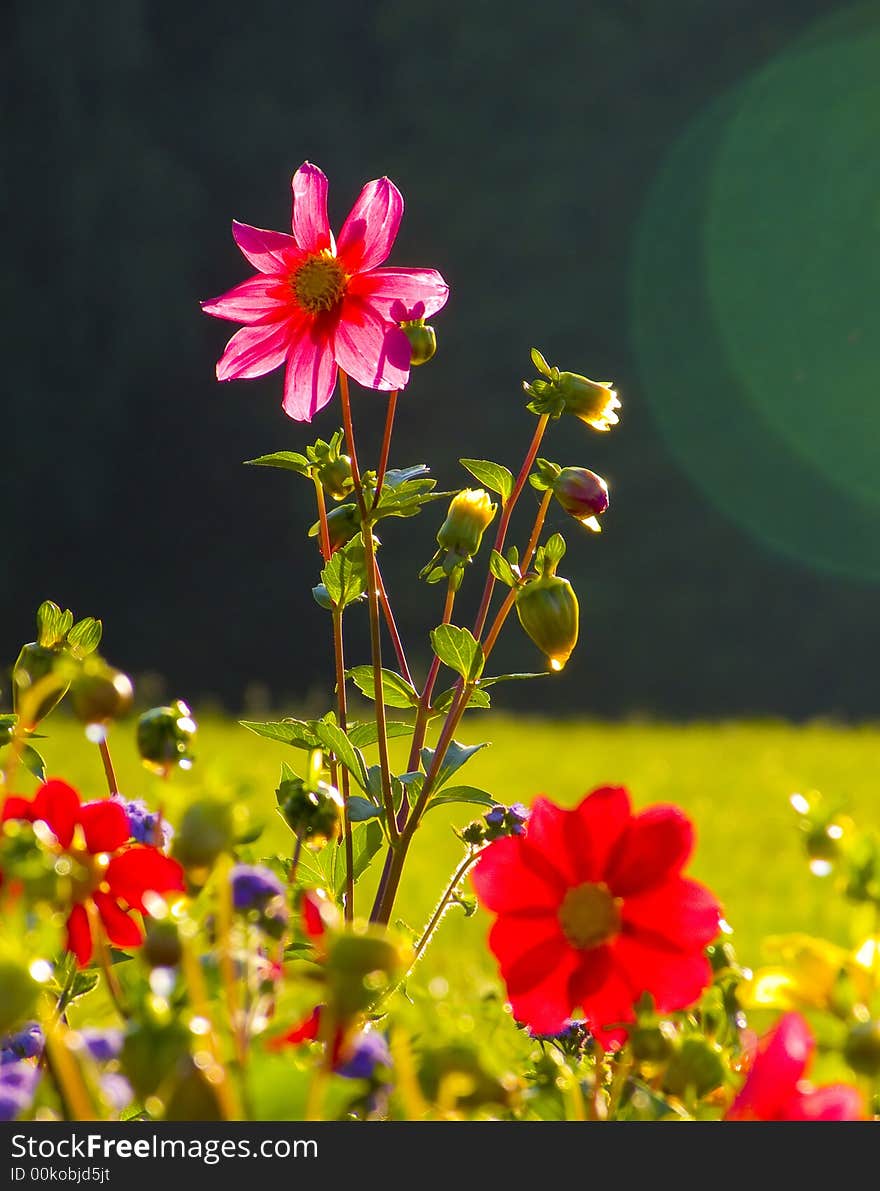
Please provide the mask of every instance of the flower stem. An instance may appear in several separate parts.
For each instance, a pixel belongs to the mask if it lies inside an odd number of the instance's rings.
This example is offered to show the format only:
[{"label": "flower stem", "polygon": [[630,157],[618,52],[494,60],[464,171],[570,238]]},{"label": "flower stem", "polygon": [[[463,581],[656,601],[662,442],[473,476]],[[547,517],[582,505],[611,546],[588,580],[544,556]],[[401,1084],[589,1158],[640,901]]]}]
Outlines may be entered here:
[{"label": "flower stem", "polygon": [[66,1046],[63,1029],[56,1020],[47,1017],[42,1023],[46,1043],[43,1061],[58,1092],[64,1119],[76,1121],[92,1121],[100,1119],[91,1101],[90,1095],[77,1062]]},{"label": "flower stem", "polygon": [[[541,444],[549,419],[549,415],[542,415],[539,419],[533,438],[509,498],[505,503],[500,517],[493,548],[498,552],[502,552],[508,526],[514,508],[525,485]],[[472,634],[479,639],[485,626],[495,582],[494,576],[489,571]]]},{"label": "flower stem", "polygon": [[[552,491],[547,490],[540,504],[530,539],[520,563],[520,569],[523,576],[526,574],[538,541],[552,497]],[[516,589],[511,589],[505,599],[495,618],[483,644],[484,657],[487,658],[493,649],[502,628],[516,600]]]},{"label": "flower stem", "polygon": [[399,391],[395,390],[390,393],[386,416],[386,421],[379,465],[377,472],[375,501],[378,501],[386,472],[390,453],[390,446]]},{"label": "flower stem", "polygon": [[130,1015],[124,1001],[123,993],[113,966],[103,924],[95,904],[91,899],[84,903],[89,921],[89,927],[99,965],[105,978],[106,984],[113,1004],[123,1021],[127,1020]]},{"label": "flower stem", "polygon": [[380,568],[377,560],[376,569],[378,595],[381,606],[400,670],[401,675],[410,685],[414,685],[403,644],[389,600]]},{"label": "flower stem", "polygon": [[351,464],[356,497],[361,517],[365,557],[372,661],[374,680],[374,691],[382,797],[388,834],[392,843],[396,843],[398,836],[392,793],[385,710],[376,562],[373,535],[356,450],[347,375],[341,369],[339,375],[344,427]]},{"label": "flower stem", "polygon": [[102,761],[107,782],[109,793],[111,797],[119,794],[119,785],[115,772],[106,736],[99,742],[98,746]]}]

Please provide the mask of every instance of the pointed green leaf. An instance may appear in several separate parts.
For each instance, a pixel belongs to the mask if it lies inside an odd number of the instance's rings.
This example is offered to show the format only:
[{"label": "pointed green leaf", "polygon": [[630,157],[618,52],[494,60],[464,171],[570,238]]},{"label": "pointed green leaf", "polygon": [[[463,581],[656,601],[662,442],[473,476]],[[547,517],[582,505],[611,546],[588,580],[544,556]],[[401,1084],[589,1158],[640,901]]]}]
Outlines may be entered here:
[{"label": "pointed green leaf", "polygon": [[366,571],[365,550],[361,534],[336,551],[321,572],[322,582],[332,603],[342,609],[362,597],[366,591]]},{"label": "pointed green leaf", "polygon": [[352,823],[356,823],[366,821],[375,818],[381,818],[383,812],[373,803],[365,798],[355,795],[348,798],[348,805],[349,817]]},{"label": "pointed green leaf", "polygon": [[86,617],[73,625],[67,634],[66,641],[75,657],[82,658],[94,652],[100,643],[102,635],[102,622],[92,617]]},{"label": "pointed green leaf", "polygon": [[[353,831],[353,877],[356,882],[363,874],[382,847],[385,838],[379,820],[373,819],[364,825],[356,827]],[[336,877],[336,895],[341,895],[345,887],[345,865],[340,863]]]},{"label": "pointed green leaf", "polygon": [[[350,724],[348,730],[349,739],[355,747],[362,749],[378,742],[378,728],[374,721],[368,721],[363,723]],[[413,731],[413,725],[403,721],[386,721],[386,735],[388,739],[411,735]]]},{"label": "pointed green leaf", "polygon": [[475,787],[467,786],[455,786],[446,788],[429,799],[427,810],[437,806],[458,803],[472,804],[490,807],[497,805],[497,799],[487,792]]},{"label": "pointed green leaf", "polygon": [[21,756],[21,762],[29,772],[41,782],[45,782],[46,778],[46,772],[45,763],[41,755],[32,746],[26,745],[23,750]]},{"label": "pointed green leaf", "polygon": [[505,503],[510,497],[514,484],[514,478],[510,470],[500,464],[485,460],[463,458],[458,461],[478,480],[487,488],[499,494]]},{"label": "pointed green leaf", "polygon": [[[452,687],[444,691],[435,698],[432,707],[432,715],[443,714],[449,709],[458,693],[458,687]],[[489,693],[478,687],[472,690],[467,706],[472,709],[489,709],[491,705]]]},{"label": "pointed green leaf", "polygon": [[[382,668],[384,704],[391,707],[402,708],[414,707],[418,705],[419,695],[413,686],[397,673],[384,668]],[[371,666],[363,665],[354,667],[346,672],[361,692],[370,699],[374,699],[374,672]]]},{"label": "pointed green leaf", "polygon": [[312,749],[320,747],[320,742],[309,723],[294,719],[287,719],[277,722],[265,722],[239,721],[240,725],[260,736],[270,740],[304,749]]},{"label": "pointed green leaf", "polygon": [[[462,745],[453,740],[449,745],[433,786],[436,791],[459,769],[474,755],[487,746],[487,742],[472,746]],[[422,762],[426,775],[430,770],[434,756],[435,750],[430,748],[422,748],[421,753]]]},{"label": "pointed green leaf", "polygon": [[308,459],[299,453],[287,451],[280,451],[261,456],[256,458],[244,461],[245,465],[270,467],[293,471],[301,475],[308,476],[310,472],[310,465]]},{"label": "pointed green leaf", "polygon": [[510,564],[499,552],[493,549],[490,556],[489,568],[493,576],[498,580],[511,588],[516,587],[518,583],[517,577],[514,573]]},{"label": "pointed green leaf", "polygon": [[524,680],[535,678],[543,678],[548,676],[546,672],[520,672],[480,678],[480,688],[489,687],[501,682]]},{"label": "pointed green leaf", "polygon": [[474,681],[479,677],[485,663],[482,647],[467,629],[453,625],[443,624],[431,632],[431,641],[434,651],[438,658],[467,681]]},{"label": "pointed green leaf", "polygon": [[367,772],[363,756],[360,752],[349,740],[345,732],[338,725],[321,720],[311,722],[314,733],[321,745],[326,749],[334,753],[338,761],[346,767],[361,787],[365,789],[367,781]]}]

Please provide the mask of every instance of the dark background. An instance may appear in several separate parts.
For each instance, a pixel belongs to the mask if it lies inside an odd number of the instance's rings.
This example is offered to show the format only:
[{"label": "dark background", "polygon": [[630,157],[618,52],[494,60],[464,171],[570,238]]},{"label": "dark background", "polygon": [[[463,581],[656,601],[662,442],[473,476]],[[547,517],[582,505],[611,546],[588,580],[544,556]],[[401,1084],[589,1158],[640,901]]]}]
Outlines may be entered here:
[{"label": "dark background", "polygon": [[[456,457],[488,455],[517,470],[534,425],[519,391],[533,343],[560,366],[614,380],[625,404],[619,431],[600,437],[573,421],[557,424],[544,453],[562,463],[593,466],[612,482],[612,506],[602,538],[589,540],[555,513],[570,542],[564,568],[582,595],[582,645],[559,680],[504,691],[506,705],[593,714],[872,716],[880,706],[872,658],[878,642],[875,583],[773,549],[718,510],[682,469],[657,421],[632,339],[630,260],[645,195],[666,153],[691,118],[840,5],[801,0],[522,3],[515,0],[307,4],[96,0],[84,5],[19,2],[7,7],[2,53],[3,326],[0,655],[7,665],[33,630],[33,611],[46,598],[105,620],[105,655],[134,674],[161,673],[169,695],[219,699],[235,711],[262,690],[275,704],[326,691],[326,618],[310,601],[318,554],[303,534],[314,518],[311,489],[294,475],[243,468],[243,460],[275,449],[298,449],[338,425],[337,400],[309,428],[283,417],[280,376],[218,385],[212,371],[232,326],[202,316],[197,301],[222,292],[251,272],[230,240],[230,219],[284,229],[289,225],[289,175],[307,158],[330,176],[331,221],[337,228],[363,182],[385,173],[397,182],[408,203],[393,262],[438,267],[452,284],[452,300],[435,320],[441,348],[402,398],[392,464],[429,462],[444,489],[467,482]],[[413,579],[430,554],[443,506],[432,506],[421,520],[383,526],[383,564],[414,659],[423,660],[440,596]],[[359,393],[355,413],[367,457],[379,442],[385,401]],[[499,649],[498,667],[532,669],[541,661],[514,625]],[[360,611],[352,614],[350,659],[365,661]]]}]

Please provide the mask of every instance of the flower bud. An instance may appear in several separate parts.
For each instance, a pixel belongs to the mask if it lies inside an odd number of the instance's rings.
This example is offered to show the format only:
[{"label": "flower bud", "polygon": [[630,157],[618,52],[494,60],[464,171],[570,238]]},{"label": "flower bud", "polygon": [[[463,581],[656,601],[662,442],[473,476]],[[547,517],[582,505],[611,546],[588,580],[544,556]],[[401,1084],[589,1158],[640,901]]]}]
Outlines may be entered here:
[{"label": "flower bud", "polygon": [[354,484],[350,457],[346,455],[341,455],[326,462],[318,469],[317,476],[325,491],[335,500],[342,500],[353,492]]},{"label": "flower bud", "polygon": [[578,640],[579,606],[574,590],[568,581],[551,573],[545,574],[526,583],[516,594],[516,610],[520,623],[529,637],[547,657],[550,669],[556,672],[563,670]]},{"label": "flower bud", "polygon": [[283,818],[296,836],[314,850],[318,850],[338,837],[341,825],[342,799],[336,790],[326,782],[318,781],[311,790],[301,778],[282,780],[276,794]]},{"label": "flower bud", "polygon": [[163,967],[176,967],[182,960],[182,945],[177,923],[169,918],[160,920],[149,917],[144,918],[145,940],[140,955],[150,968]]},{"label": "flower bud", "polygon": [[855,1073],[873,1077],[880,1073],[880,1021],[873,1020],[858,1023],[851,1028],[844,1043],[843,1057]]},{"label": "flower bud", "polygon": [[154,708],[141,715],[137,723],[137,746],[145,767],[165,777],[176,763],[183,768],[192,768],[193,758],[190,748],[197,731],[197,726],[187,705],[181,700],[176,700],[172,705]]},{"label": "flower bud", "polygon": [[568,467],[561,471],[553,486],[554,496],[563,509],[581,524],[595,532],[599,532],[601,528],[597,518],[606,512],[609,505],[608,487],[606,481],[600,476],[586,468]]},{"label": "flower bud", "polygon": [[634,1026],[630,1033],[629,1040],[633,1055],[638,1062],[658,1064],[667,1062],[673,1054],[677,1038],[675,1027],[672,1022],[662,1020],[647,1024]]},{"label": "flower bud", "polygon": [[328,512],[327,522],[331,554],[345,545],[360,532],[361,527],[359,511],[355,504],[343,504]]},{"label": "flower bud", "polygon": [[71,705],[78,719],[87,724],[99,724],[122,717],[131,709],[134,695],[133,685],[127,675],[111,667],[98,658],[91,658],[84,663],[81,671],[72,682],[70,692]]},{"label": "flower bud", "polygon": [[618,423],[619,417],[615,411],[622,405],[610,382],[596,382],[578,374],[567,372],[560,372],[557,384],[564,403],[564,412],[572,414],[596,430],[605,432]]},{"label": "flower bud", "polygon": [[664,1075],[663,1089],[670,1094],[682,1099],[691,1088],[699,1098],[723,1084],[725,1071],[719,1046],[698,1035],[683,1039],[680,1046],[671,1059]]},{"label": "flower bud", "polygon": [[[22,712],[22,707],[26,704],[28,692],[50,676],[62,660],[63,654],[61,648],[51,648],[33,642],[23,646],[13,667],[12,680],[13,711],[19,716]],[[69,687],[69,681],[59,676],[54,685],[47,683],[45,692],[35,708],[27,705],[29,725],[35,724],[47,716],[61,700]]]},{"label": "flower bud", "polygon": [[460,563],[468,563],[479,550],[485,530],[493,520],[497,507],[483,489],[472,490],[467,489],[458,493],[451,502],[446,518],[437,535],[437,541],[441,548],[447,552],[447,559],[444,568],[447,572]]},{"label": "flower bud", "polygon": [[411,366],[418,366],[428,361],[435,355],[437,344],[435,331],[433,327],[425,324],[424,318],[418,318],[400,323],[400,328],[408,338],[411,348]]},{"label": "flower bud", "polygon": [[395,941],[377,928],[345,931],[335,936],[330,944],[326,961],[326,973],[329,1005],[336,1023],[345,1022],[366,1009],[395,978],[405,965],[401,949]]},{"label": "flower bud", "polygon": [[172,855],[186,868],[209,868],[232,843],[234,835],[233,811],[229,804],[216,799],[206,798],[190,804],[183,816],[174,840]]}]

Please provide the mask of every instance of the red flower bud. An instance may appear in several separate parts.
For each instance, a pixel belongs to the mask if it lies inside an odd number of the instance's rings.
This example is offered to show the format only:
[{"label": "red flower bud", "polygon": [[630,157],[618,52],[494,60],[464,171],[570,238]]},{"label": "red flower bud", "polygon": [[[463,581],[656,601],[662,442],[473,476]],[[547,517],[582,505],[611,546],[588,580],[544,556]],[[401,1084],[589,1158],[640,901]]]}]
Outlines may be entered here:
[{"label": "red flower bud", "polygon": [[584,526],[598,532],[601,528],[597,518],[605,513],[609,506],[608,486],[603,478],[589,469],[576,467],[567,467],[562,470],[553,486],[553,493],[562,508]]}]

